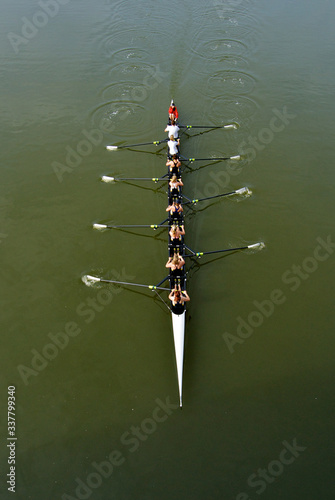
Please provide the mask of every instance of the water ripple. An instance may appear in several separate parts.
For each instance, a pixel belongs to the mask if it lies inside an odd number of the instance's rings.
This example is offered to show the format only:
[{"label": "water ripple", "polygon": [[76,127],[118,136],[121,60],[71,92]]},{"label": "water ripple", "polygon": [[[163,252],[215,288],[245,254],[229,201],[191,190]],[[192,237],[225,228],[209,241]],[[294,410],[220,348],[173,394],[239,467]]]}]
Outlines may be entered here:
[{"label": "water ripple", "polygon": [[[144,122],[146,115],[144,106],[139,103],[135,103],[126,99],[120,100],[117,99],[108,101],[101,104],[91,111],[90,118],[97,128],[107,129],[111,132],[116,131],[124,137],[128,137],[138,135],[138,130],[145,126]],[[131,123],[131,128],[128,124]]]},{"label": "water ripple", "polygon": [[214,38],[214,39],[204,42],[201,40],[196,46],[192,47],[192,51],[197,55],[206,59],[216,60],[220,60],[224,57],[226,57],[229,55],[241,55],[245,53],[247,49],[247,45],[240,41],[232,39],[224,38]]},{"label": "water ripple", "polygon": [[[205,52],[205,57],[210,56],[212,50],[220,50],[220,45],[224,51],[231,48],[225,42],[231,40],[234,46],[233,49],[239,45],[244,47],[244,52],[252,50],[258,43],[259,38],[257,35],[259,32],[258,23],[259,25],[258,19],[245,12],[236,13],[236,17],[227,16],[219,19],[220,27],[212,26],[210,31],[200,25],[200,27],[194,37],[193,44],[198,52],[203,55]],[[215,46],[217,42],[218,47]]]},{"label": "water ripple", "polygon": [[210,116],[214,123],[220,124],[224,121],[235,121],[239,123],[245,122],[254,116],[258,109],[258,105],[256,101],[246,96],[242,96],[234,98],[219,97],[212,100],[210,108]]},{"label": "water ripple", "polygon": [[234,95],[247,94],[253,91],[256,82],[254,77],[247,73],[239,71],[221,71],[209,77],[208,81],[204,83],[205,91],[198,90],[202,95],[209,96],[214,98],[219,95],[225,94],[226,95]]}]

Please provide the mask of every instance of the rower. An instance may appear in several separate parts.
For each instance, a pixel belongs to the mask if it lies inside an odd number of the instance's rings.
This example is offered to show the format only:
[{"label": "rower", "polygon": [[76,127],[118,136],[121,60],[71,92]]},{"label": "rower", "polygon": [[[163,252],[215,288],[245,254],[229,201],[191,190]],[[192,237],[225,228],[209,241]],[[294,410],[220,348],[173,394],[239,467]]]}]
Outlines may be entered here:
[{"label": "rower", "polygon": [[168,143],[169,153],[170,156],[177,155],[179,155],[179,152],[180,140],[178,137],[177,141],[173,135],[170,135]]},{"label": "rower", "polygon": [[178,200],[173,200],[166,209],[167,212],[170,212],[170,215],[174,217],[177,217],[181,215],[183,211],[183,208]]},{"label": "rower", "polygon": [[174,248],[174,252],[173,257],[171,256],[170,255],[169,259],[166,264],[166,268],[169,268],[170,270],[169,274],[170,288],[174,287],[177,283],[180,283],[181,279],[185,276],[184,269],[185,261],[181,255],[180,257],[179,250],[180,249]]},{"label": "rower", "polygon": [[177,109],[175,105],[173,100],[171,100],[171,103],[169,109],[169,121],[173,120],[177,121],[178,119],[179,114]]},{"label": "rower", "polygon": [[169,297],[170,302],[171,300],[171,311],[176,314],[181,315],[184,311],[184,303],[188,301],[190,301],[190,297],[188,295],[186,290],[182,291],[181,288],[180,283],[177,288],[177,286],[173,287],[175,288],[170,292]]},{"label": "rower", "polygon": [[168,132],[168,136],[169,138],[172,134],[176,140],[177,139],[178,139],[179,128],[174,119],[171,119],[171,124],[169,125],[165,128],[165,132]]},{"label": "rower", "polygon": [[172,174],[177,175],[181,172],[179,172],[179,168],[181,167],[181,163],[177,154],[176,154],[172,156],[172,159],[168,159],[166,165],[167,166],[169,167],[169,172]]},{"label": "rower", "polygon": [[170,256],[165,266],[167,268],[171,268],[170,275],[174,276],[178,276],[182,273],[182,269],[185,264],[185,261],[181,255],[180,257],[179,250],[175,251],[173,257]]},{"label": "rower", "polygon": [[172,175],[172,176],[169,182],[170,193],[170,196],[179,196],[180,192],[179,187],[182,187],[183,185],[181,178],[178,179],[177,175]]},{"label": "rower", "polygon": [[185,234],[185,232],[184,225],[180,225],[175,223],[171,226],[169,233],[172,245],[182,241],[182,236],[186,235]]}]

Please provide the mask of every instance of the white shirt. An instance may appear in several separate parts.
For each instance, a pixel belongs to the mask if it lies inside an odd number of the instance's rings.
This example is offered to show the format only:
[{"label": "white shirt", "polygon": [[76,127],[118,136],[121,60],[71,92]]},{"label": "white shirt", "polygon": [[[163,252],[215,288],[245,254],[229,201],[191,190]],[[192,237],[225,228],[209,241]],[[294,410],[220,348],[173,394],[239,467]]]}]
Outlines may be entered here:
[{"label": "white shirt", "polygon": [[173,141],[169,140],[167,144],[168,144],[169,150],[169,154],[171,155],[178,154],[178,145],[177,141]]},{"label": "white shirt", "polygon": [[169,138],[172,134],[176,140],[178,137],[179,127],[176,125],[169,125],[166,128],[167,133],[168,131],[168,136]]}]

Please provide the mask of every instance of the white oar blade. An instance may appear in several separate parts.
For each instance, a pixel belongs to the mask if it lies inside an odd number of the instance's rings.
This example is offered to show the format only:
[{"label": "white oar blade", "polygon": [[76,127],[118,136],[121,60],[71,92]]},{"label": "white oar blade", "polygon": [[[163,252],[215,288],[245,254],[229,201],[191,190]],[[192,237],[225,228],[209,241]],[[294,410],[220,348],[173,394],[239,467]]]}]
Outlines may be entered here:
[{"label": "white oar blade", "polygon": [[246,196],[250,196],[252,195],[252,191],[248,188],[246,187],[242,187],[244,188],[241,188],[237,190],[236,189],[236,194]]},{"label": "white oar blade", "polygon": [[256,249],[260,250],[264,248],[265,246],[264,242],[261,242],[251,245],[248,246],[249,249]]},{"label": "white oar blade", "polygon": [[98,230],[102,230],[107,229],[107,225],[99,224],[95,223],[94,225],[93,223],[93,228]]},{"label": "white oar blade", "polygon": [[118,149],[118,148],[117,146],[109,145],[105,147],[107,148],[106,149],[110,151],[113,151]]},{"label": "white oar blade", "polygon": [[102,182],[108,183],[115,182],[115,178],[110,176],[102,176],[102,179],[101,177]]},{"label": "white oar blade", "polygon": [[96,283],[101,281],[100,278],[95,277],[90,275],[84,275],[82,278],[83,283],[87,286],[91,286]]},{"label": "white oar blade", "polygon": [[232,160],[240,160],[241,158],[241,156],[240,155],[236,155],[229,158]]},{"label": "white oar blade", "polygon": [[224,126],[224,129],[236,129],[238,128],[236,124],[228,124]]}]

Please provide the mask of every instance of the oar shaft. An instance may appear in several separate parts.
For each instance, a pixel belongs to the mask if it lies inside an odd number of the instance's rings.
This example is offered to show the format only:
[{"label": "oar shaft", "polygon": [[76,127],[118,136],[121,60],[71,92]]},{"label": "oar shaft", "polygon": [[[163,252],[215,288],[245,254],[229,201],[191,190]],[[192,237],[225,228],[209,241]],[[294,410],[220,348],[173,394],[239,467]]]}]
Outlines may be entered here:
[{"label": "oar shaft", "polygon": [[202,158],[187,158],[186,160],[191,162],[198,161],[220,161],[234,159],[239,159],[239,157],[235,156],[237,157],[220,157]]},{"label": "oar shaft", "polygon": [[200,257],[206,255],[220,253],[235,251],[240,250],[248,249],[250,247],[248,246],[242,246],[244,247],[231,248],[219,250],[202,252],[195,252],[190,249],[187,249],[193,253],[190,255],[185,255],[185,257]]},{"label": "oar shaft", "polygon": [[118,228],[150,228],[155,229],[161,227],[168,227],[167,225],[161,224],[153,224],[151,225],[108,225],[105,227],[109,229]]},{"label": "oar shaft", "polygon": [[218,253],[230,252],[231,251],[243,250],[248,248],[248,246],[243,246],[245,247],[232,248],[220,250],[211,251],[203,252],[198,252],[194,255],[196,256],[200,256],[198,257],[205,255],[213,254]]},{"label": "oar shaft", "polygon": [[212,126],[206,125],[208,126],[196,125],[179,125],[178,124],[179,128],[184,128],[189,129],[193,128],[204,129],[211,129],[230,128],[237,128],[235,124],[227,124],[229,125],[217,126]]},{"label": "oar shaft", "polygon": [[232,191],[232,192],[216,195],[204,198],[199,199],[195,199],[188,201],[190,202],[185,203],[185,205],[190,204],[194,204],[203,201],[217,198],[222,197],[228,196],[236,193],[236,191]]},{"label": "oar shaft", "polygon": [[165,288],[153,285],[149,285],[134,283],[117,281],[113,280],[100,279],[99,281],[105,283],[110,283],[122,285],[135,286],[139,287],[148,288],[152,290],[163,290],[170,291],[170,289],[169,288]]},{"label": "oar shaft", "polygon": [[135,147],[149,145],[158,145],[160,144],[168,141],[168,139],[164,139],[162,140],[158,140],[149,142],[133,144],[120,146],[107,146],[106,148],[110,150],[121,149]]},{"label": "oar shaft", "polygon": [[118,181],[152,181],[154,182],[163,181],[167,180],[163,177],[159,178],[137,178],[133,177],[135,178],[116,178],[113,180]]}]

